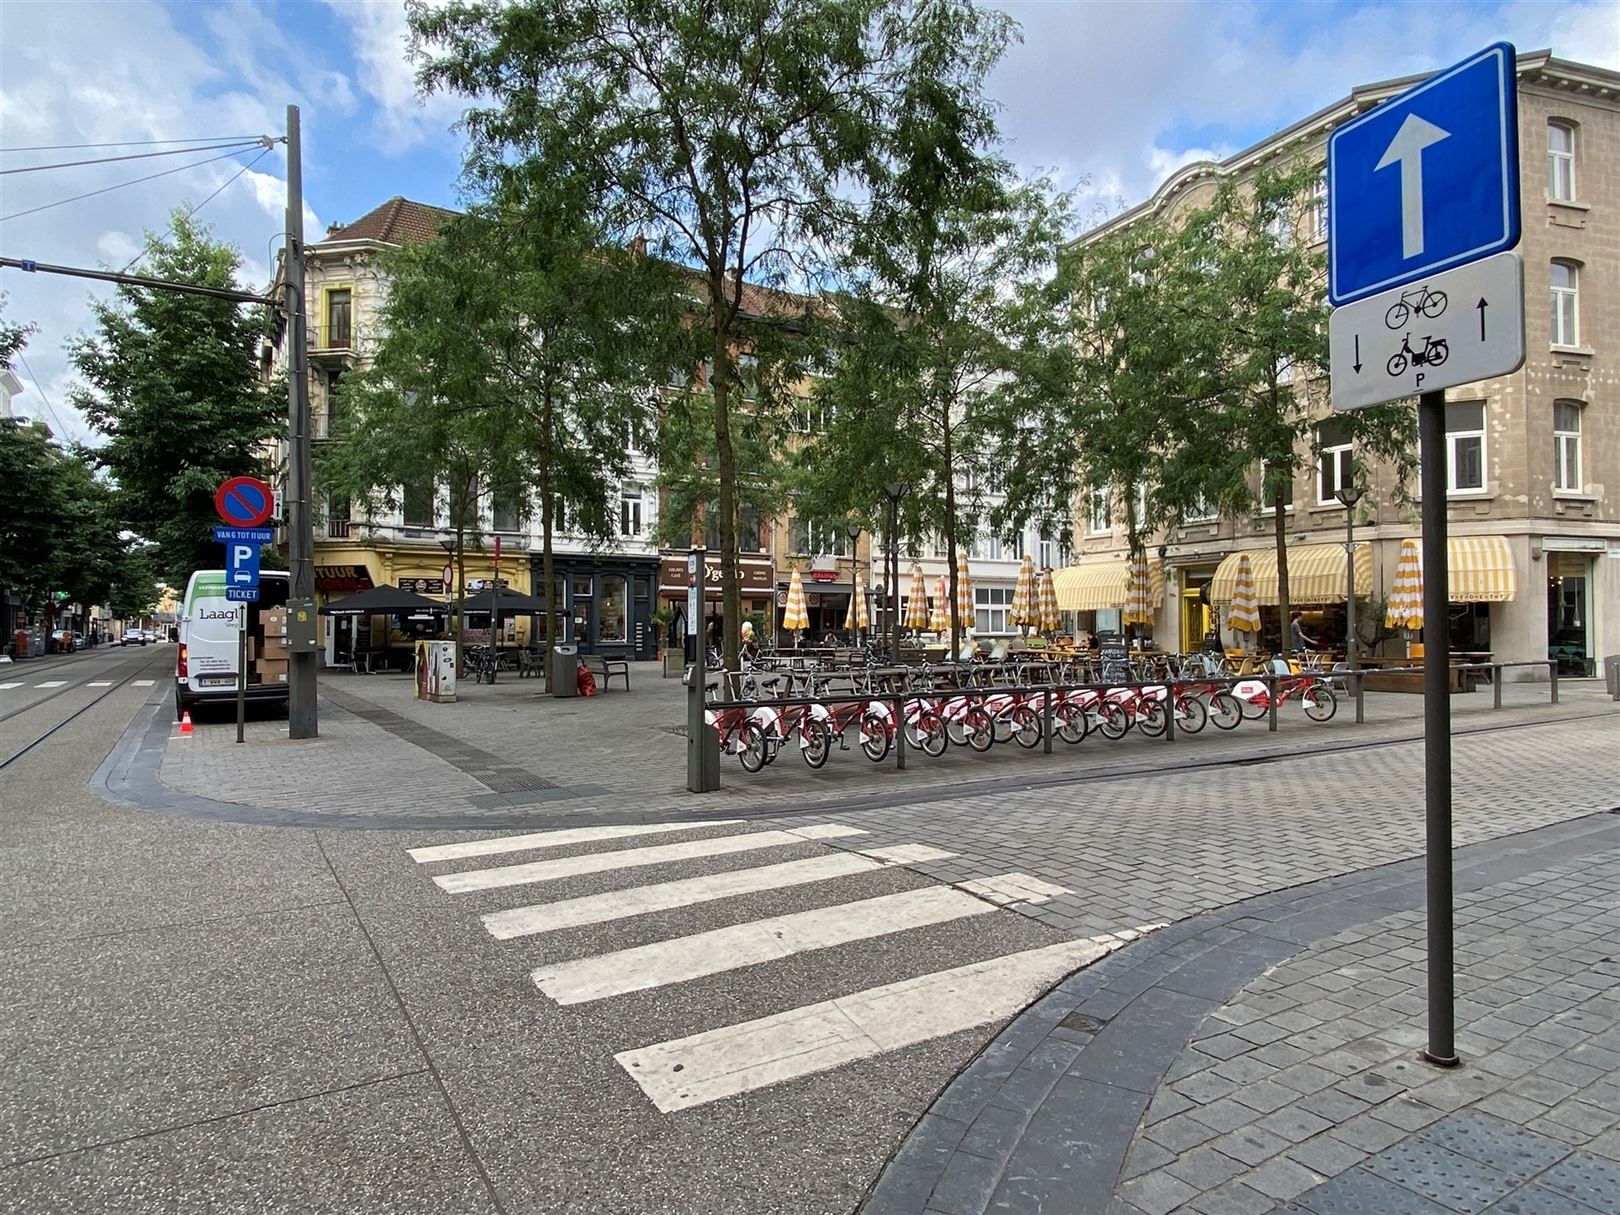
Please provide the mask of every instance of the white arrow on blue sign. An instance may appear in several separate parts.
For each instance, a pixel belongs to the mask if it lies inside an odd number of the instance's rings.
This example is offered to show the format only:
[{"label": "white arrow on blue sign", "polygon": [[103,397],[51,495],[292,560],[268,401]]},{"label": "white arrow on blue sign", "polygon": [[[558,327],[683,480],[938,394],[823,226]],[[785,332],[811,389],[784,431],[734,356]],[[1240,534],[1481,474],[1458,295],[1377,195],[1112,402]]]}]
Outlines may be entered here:
[{"label": "white arrow on blue sign", "polygon": [[1497,43],[1335,129],[1328,143],[1329,296],[1336,306],[1513,248],[1520,239],[1515,50],[1509,43]]}]

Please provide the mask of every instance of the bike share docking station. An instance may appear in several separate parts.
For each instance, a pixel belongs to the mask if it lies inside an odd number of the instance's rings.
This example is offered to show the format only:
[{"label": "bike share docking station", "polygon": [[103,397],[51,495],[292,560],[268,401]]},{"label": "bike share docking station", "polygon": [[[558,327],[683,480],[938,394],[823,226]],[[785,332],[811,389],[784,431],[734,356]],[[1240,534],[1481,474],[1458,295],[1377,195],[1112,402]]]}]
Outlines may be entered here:
[{"label": "bike share docking station", "polygon": [[687,740],[687,789],[692,792],[711,792],[720,788],[718,735],[708,726],[706,717],[707,647],[703,624],[703,607],[706,597],[707,575],[706,549],[695,546],[689,553],[687,568],[688,578],[686,640],[690,656],[686,674],[687,692],[686,736]]}]

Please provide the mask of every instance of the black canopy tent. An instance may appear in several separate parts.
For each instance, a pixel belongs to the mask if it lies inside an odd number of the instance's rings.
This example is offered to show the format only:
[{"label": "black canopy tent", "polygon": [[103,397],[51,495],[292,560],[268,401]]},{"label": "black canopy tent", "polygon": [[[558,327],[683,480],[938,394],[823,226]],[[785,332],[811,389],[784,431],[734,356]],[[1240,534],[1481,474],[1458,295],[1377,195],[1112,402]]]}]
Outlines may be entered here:
[{"label": "black canopy tent", "polygon": [[497,593],[486,589],[463,601],[461,610],[468,615],[488,615],[494,610],[498,610],[501,617],[544,615],[546,608],[545,602],[531,595],[509,590],[502,590]]},{"label": "black canopy tent", "polygon": [[389,584],[383,584],[319,608],[320,614],[334,616],[352,616],[444,614],[449,610],[445,604]]}]

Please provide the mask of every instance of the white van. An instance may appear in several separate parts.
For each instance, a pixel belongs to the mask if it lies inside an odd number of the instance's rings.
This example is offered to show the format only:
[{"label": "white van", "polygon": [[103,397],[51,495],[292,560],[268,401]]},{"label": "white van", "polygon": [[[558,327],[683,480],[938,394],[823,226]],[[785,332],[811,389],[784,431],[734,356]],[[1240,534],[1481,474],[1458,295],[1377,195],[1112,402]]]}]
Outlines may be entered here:
[{"label": "white van", "polygon": [[[259,599],[256,603],[241,603],[227,600],[225,570],[197,570],[188,580],[179,623],[175,696],[177,718],[202,703],[232,701],[236,697],[240,631],[245,610],[249,637],[262,639],[261,614],[273,608],[284,607],[290,594],[290,579],[285,571],[261,570]],[[284,680],[266,679],[250,652],[246,696],[249,700],[288,702],[288,685]]]}]

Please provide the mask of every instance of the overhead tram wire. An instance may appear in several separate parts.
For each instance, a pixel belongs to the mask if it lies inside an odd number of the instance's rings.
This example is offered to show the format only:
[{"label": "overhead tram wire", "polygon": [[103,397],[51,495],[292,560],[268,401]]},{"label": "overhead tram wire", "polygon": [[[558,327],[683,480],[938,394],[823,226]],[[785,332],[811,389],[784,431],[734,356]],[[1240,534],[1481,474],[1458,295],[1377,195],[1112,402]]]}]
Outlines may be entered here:
[{"label": "overhead tram wire", "polygon": [[[266,146],[258,156],[240,167],[238,171],[199,203],[185,211],[184,218],[189,219],[194,216],[204,207],[266,156],[272,149]],[[135,255],[122,269],[120,273],[126,274],[144,257],[144,250]]]},{"label": "overhead tram wire", "polygon": [[52,145],[40,145],[0,148],[0,154],[20,152],[84,150],[94,149],[185,144],[252,142],[262,137],[254,135],[193,137],[186,139],[162,140],[136,140],[99,143],[87,143]]},{"label": "overhead tram wire", "polygon": [[103,194],[119,189],[153,180],[222,160],[231,159],[240,154],[240,149],[196,162],[81,194],[0,217],[0,222],[16,219]]},{"label": "overhead tram wire", "polygon": [[33,371],[22,351],[18,350],[16,354],[19,361],[28,375],[40,397],[42,404],[56,426],[58,435],[70,441],[75,441],[62,422],[60,417],[56,412],[38,377]]},{"label": "overhead tram wire", "polygon": [[49,164],[0,169],[0,176],[113,163],[223,149],[244,149],[259,146],[268,150],[276,141],[272,136],[260,136],[247,140],[168,149],[156,151]]}]

